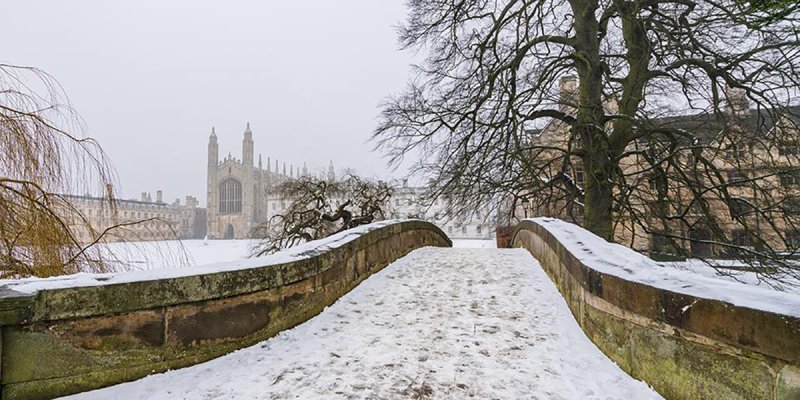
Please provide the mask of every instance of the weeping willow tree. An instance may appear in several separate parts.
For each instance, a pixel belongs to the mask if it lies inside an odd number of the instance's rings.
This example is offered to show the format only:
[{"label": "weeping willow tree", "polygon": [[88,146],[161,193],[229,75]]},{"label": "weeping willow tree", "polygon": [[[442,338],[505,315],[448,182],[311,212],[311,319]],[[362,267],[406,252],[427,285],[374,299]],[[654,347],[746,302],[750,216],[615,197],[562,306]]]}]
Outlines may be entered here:
[{"label": "weeping willow tree", "polygon": [[117,224],[98,231],[84,214],[62,194],[71,192],[102,193],[103,207],[115,213],[115,197],[112,184],[115,180],[115,174],[106,155],[96,141],[80,134],[83,130],[83,122],[69,103],[63,89],[52,76],[36,68],[4,64],[0,64],[0,277],[48,276],[85,271],[101,272],[108,270],[111,262],[119,261],[114,253],[100,246],[113,233],[134,224],[153,222],[140,221]]}]

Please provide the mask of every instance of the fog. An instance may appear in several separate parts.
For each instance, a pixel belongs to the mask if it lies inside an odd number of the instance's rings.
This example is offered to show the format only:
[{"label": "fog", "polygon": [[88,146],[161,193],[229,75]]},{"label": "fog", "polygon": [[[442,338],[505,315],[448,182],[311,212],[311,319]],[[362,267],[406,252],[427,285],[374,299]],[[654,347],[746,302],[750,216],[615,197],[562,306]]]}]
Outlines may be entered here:
[{"label": "fog", "polygon": [[119,176],[118,190],[124,198],[137,197],[141,191],[165,190],[165,201],[193,194],[205,205],[206,155],[209,132],[214,125],[220,142],[220,158],[230,153],[241,158],[241,142],[246,123],[250,122],[254,135],[256,155],[301,167],[305,161],[311,170],[324,169],[332,160],[338,169],[350,167],[363,174],[384,177],[394,174],[367,141],[377,122],[378,105],[384,97],[402,90],[409,78],[412,53],[399,51],[395,28],[406,18],[403,0],[287,1],[158,1],[114,2],[95,0],[5,2],[0,34],[5,38],[0,62],[38,67],[54,76],[62,84],[74,108],[86,122],[86,134],[97,139],[110,157]]}]

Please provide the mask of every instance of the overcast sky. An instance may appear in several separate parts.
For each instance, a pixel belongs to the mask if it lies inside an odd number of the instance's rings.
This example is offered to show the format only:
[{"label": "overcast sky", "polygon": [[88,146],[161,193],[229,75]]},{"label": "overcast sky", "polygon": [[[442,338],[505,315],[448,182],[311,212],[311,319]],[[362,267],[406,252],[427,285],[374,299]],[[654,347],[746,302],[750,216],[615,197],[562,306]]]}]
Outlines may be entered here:
[{"label": "overcast sky", "polygon": [[141,191],[165,190],[165,201],[194,194],[205,204],[207,141],[213,125],[220,140],[220,157],[231,153],[240,159],[242,133],[250,121],[254,136],[256,154],[301,166],[306,161],[310,169],[323,169],[331,159],[337,167],[352,167],[364,174],[386,177],[390,172],[379,154],[371,153],[372,144],[366,142],[376,124],[381,99],[402,89],[408,81],[412,54],[399,51],[395,29],[405,18],[404,0],[216,1],[174,1],[41,0],[4,2],[0,62],[38,67],[53,75],[62,85],[74,106],[86,122],[87,133],[100,141],[116,167],[123,197],[137,197]]}]

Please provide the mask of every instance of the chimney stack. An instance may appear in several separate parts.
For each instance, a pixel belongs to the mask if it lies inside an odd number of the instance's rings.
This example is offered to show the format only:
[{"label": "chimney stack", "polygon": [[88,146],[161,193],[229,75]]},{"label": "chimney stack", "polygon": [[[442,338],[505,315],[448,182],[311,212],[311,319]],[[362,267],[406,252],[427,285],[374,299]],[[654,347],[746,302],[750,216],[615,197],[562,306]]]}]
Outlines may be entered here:
[{"label": "chimney stack", "polygon": [[161,203],[162,203],[162,198],[163,194],[162,190],[157,190],[156,195],[156,202]]},{"label": "chimney stack", "polygon": [[726,87],[725,93],[727,100],[727,111],[734,115],[739,115],[746,114],[749,110],[749,102],[746,90],[740,88]]},{"label": "chimney stack", "polygon": [[566,106],[573,107],[577,104],[578,86],[578,77],[571,75],[560,77],[559,84],[559,104],[562,108]]}]

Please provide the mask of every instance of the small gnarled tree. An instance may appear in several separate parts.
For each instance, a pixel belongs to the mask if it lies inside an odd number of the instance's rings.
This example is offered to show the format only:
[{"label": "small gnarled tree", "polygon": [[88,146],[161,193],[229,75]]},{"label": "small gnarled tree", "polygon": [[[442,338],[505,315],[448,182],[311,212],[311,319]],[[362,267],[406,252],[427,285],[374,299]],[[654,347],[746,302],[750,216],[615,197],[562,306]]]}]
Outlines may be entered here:
[{"label": "small gnarled tree", "polygon": [[389,206],[394,190],[388,183],[364,178],[350,173],[336,180],[307,176],[287,180],[279,184],[273,194],[289,204],[283,212],[275,215],[254,229],[252,237],[259,240],[252,250],[252,256],[259,256],[273,253],[305,242],[323,238],[345,230],[385,219],[390,213]]}]

